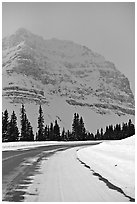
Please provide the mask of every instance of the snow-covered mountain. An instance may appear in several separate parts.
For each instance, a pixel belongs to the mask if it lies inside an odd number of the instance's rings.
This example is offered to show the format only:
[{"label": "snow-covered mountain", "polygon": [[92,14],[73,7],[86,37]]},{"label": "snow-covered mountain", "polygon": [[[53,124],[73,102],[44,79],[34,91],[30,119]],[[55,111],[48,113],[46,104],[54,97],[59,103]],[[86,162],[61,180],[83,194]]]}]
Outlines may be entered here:
[{"label": "snow-covered mountain", "polygon": [[118,71],[113,63],[106,61],[104,57],[96,53],[84,46],[82,46],[70,41],[64,41],[55,39],[45,40],[43,38],[33,34],[24,28],[21,28],[14,34],[3,39],[3,66],[2,70],[3,78],[3,110],[9,109],[9,111],[14,110],[19,114],[21,103],[24,103],[29,117],[35,130],[37,126],[37,117],[39,104],[42,104],[45,117],[45,123],[48,123],[58,118],[61,126],[70,129],[74,112],[79,112],[84,117],[85,123],[88,129],[94,131],[94,129],[101,127],[112,122],[122,121],[128,118],[134,118],[134,97],[132,93],[128,79],[119,71]]}]

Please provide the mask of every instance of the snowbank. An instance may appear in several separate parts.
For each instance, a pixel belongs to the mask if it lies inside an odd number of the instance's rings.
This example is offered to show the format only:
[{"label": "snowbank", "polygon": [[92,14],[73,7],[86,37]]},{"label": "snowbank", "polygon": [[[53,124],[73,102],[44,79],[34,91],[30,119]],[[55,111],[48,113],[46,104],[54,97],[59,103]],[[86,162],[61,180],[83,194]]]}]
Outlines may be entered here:
[{"label": "snowbank", "polygon": [[41,146],[57,145],[79,145],[83,144],[82,145],[97,143],[97,141],[70,141],[66,142],[62,141],[35,141],[31,142],[6,142],[2,143],[2,151],[8,151],[13,150],[26,149],[33,148]]},{"label": "snowbank", "polygon": [[51,141],[46,142],[40,141],[41,142],[37,142],[33,141],[35,142],[8,142],[2,143],[2,151],[6,151],[15,150],[27,148],[32,148],[40,146],[54,145],[59,143]]},{"label": "snowbank", "polygon": [[134,198],[135,196],[135,136],[134,136],[118,141],[106,141],[98,145],[81,149],[77,152],[78,158],[83,162],[87,164],[93,170],[97,173],[99,173],[102,177],[106,178],[110,182],[123,190],[125,194]]}]

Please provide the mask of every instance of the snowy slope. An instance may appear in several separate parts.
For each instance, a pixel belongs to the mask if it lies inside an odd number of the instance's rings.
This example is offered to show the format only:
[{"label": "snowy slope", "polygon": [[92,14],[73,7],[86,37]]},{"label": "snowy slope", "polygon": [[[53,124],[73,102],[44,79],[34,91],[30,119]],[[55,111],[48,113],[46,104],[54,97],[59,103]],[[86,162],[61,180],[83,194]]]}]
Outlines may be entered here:
[{"label": "snowy slope", "polygon": [[113,63],[108,61],[102,56],[94,52],[88,48],[70,41],[53,39],[49,40],[44,40],[43,38],[33,34],[25,29],[21,28],[15,34],[3,39],[2,55],[2,77],[3,99],[2,110],[8,109],[11,115],[12,110],[15,110],[18,116],[18,124],[20,124],[19,115],[21,103],[24,103],[26,108],[28,117],[33,126],[35,133],[37,129],[37,119],[39,104],[42,104],[43,109],[45,116],[45,125],[57,119],[61,127],[65,127],[67,129],[71,129],[72,118],[74,113],[77,112],[83,116],[88,130],[90,131],[94,131],[98,128],[103,127],[110,123],[115,124],[119,122],[127,122],[129,118],[134,118],[134,97],[132,93],[128,79],[123,74],[118,71]]},{"label": "snowy slope", "polygon": [[127,195],[132,197],[135,198],[135,136],[133,136],[126,139],[118,141],[107,141],[95,146],[85,148],[81,149],[77,152],[78,158],[87,165],[94,171],[110,181],[113,184],[117,186],[123,190]]}]

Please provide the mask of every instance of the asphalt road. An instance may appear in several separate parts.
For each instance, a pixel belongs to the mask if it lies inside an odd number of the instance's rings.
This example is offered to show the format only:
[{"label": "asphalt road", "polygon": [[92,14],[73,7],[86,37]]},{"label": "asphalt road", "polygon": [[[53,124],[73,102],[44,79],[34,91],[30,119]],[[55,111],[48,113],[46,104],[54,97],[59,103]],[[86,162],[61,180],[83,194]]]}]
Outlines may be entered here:
[{"label": "asphalt road", "polygon": [[8,151],[4,151],[2,154],[2,200],[5,201],[12,201],[17,202],[24,201],[25,188],[31,183],[32,183],[32,179],[29,177],[34,176],[39,173],[40,164],[43,158],[45,159],[51,156],[57,152],[57,151],[61,151],[76,146],[95,145],[94,144],[84,143],[85,144],[80,144],[76,145],[72,144],[72,145],[68,144],[64,145],[54,145],[39,147],[24,150]]}]

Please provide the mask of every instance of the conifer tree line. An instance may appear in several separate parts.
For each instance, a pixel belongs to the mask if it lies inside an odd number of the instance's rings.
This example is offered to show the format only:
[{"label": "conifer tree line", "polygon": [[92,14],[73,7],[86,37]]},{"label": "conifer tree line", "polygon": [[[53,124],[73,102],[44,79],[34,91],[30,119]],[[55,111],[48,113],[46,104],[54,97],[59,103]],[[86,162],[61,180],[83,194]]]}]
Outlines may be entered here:
[{"label": "conifer tree line", "polygon": [[36,136],[34,136],[33,129],[33,128],[28,118],[26,113],[25,106],[22,104],[20,111],[20,120],[21,128],[20,133],[17,124],[17,117],[14,111],[12,113],[10,119],[7,109],[3,112],[2,113],[2,142],[26,141],[35,141],[33,140],[40,141],[77,141],[98,140],[117,140],[126,138],[135,134],[135,129],[134,125],[131,120],[130,118],[128,122],[128,123],[119,124],[106,126],[105,131],[103,131],[103,128],[97,130],[95,135],[86,130],[83,118],[77,113],[74,114],[72,124],[72,131],[67,130],[67,132],[64,127],[62,131],[61,131],[58,123],[56,119],[54,123],[51,122],[50,125],[45,125],[44,122],[44,117],[42,108],[41,104],[39,107],[38,126],[37,125],[38,131],[36,132]]},{"label": "conifer tree line", "polygon": [[103,133],[103,128],[99,129],[101,130],[98,129],[95,135],[95,140],[118,140],[126,138],[131,136],[135,134],[135,127],[130,118],[128,122],[129,123],[123,123],[121,127],[121,124],[117,124],[113,126],[113,125],[106,126],[106,128],[104,132]]}]

